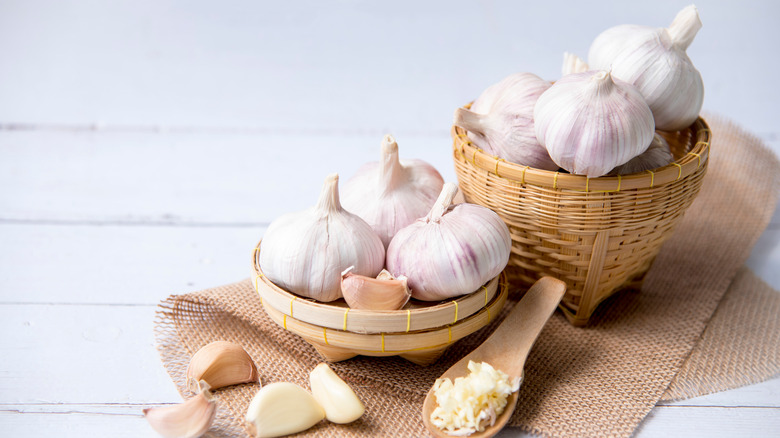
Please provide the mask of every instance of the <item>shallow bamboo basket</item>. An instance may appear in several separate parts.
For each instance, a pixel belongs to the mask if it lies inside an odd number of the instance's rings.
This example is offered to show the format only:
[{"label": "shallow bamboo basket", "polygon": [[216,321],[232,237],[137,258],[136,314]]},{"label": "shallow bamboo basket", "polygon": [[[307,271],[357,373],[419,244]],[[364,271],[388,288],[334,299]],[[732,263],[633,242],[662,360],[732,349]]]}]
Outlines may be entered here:
[{"label": "shallow bamboo basket", "polygon": [[260,242],[253,251],[253,281],[266,313],[280,326],[300,336],[309,343],[329,362],[342,361],[358,355],[375,356],[399,356],[419,365],[428,365],[436,361],[451,344],[487,325],[503,309],[508,293],[508,284],[503,273],[488,282],[475,292],[450,300],[439,302],[425,302],[412,299],[403,309],[394,311],[375,311],[349,308],[343,298],[326,304],[291,293],[277,286],[265,277],[259,265]]},{"label": "shallow bamboo basket", "polygon": [[676,161],[671,164],[651,171],[613,177],[589,178],[564,172],[548,171],[515,164],[484,153],[470,142],[465,130],[455,126],[451,130],[455,168],[460,187],[467,201],[485,206],[499,214],[509,227],[513,244],[509,264],[513,280],[527,286],[544,276],[552,276],[567,282],[567,292],[560,306],[569,321],[576,326],[585,325],[599,304],[617,291],[627,288],[637,288],[661,247],[698,193],[707,168],[711,133],[705,121],[700,118],[689,127],[679,132],[657,132],[668,141]]}]

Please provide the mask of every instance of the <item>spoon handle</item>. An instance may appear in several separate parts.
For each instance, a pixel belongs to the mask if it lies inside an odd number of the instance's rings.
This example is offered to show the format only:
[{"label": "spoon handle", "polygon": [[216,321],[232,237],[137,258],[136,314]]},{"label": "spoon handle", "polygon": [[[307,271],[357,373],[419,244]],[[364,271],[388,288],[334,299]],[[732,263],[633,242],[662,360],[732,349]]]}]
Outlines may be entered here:
[{"label": "spoon handle", "polygon": [[508,374],[517,377],[521,376],[525,361],[530,350],[542,329],[560,302],[566,290],[566,285],[563,281],[550,277],[543,277],[532,286],[489,338],[473,352],[472,356],[479,358],[488,358],[494,361],[494,365]]}]

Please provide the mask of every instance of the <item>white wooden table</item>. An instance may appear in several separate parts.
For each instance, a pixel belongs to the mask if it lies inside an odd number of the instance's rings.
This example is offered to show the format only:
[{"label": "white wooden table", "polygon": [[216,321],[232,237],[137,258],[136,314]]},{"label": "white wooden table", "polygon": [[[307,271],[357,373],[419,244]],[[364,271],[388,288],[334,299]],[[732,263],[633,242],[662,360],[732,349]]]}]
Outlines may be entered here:
[{"label": "white wooden table", "polygon": [[[665,26],[686,2],[672,1],[600,5],[570,0],[525,5],[518,2],[211,2],[102,2],[1,0],[0,5],[0,411],[0,429],[6,437],[156,436],[141,416],[142,408],[181,401],[158,358],[152,332],[156,303],[168,296],[248,278],[249,252],[269,222],[282,213],[301,209],[313,203],[325,174],[338,172],[347,179],[361,163],[377,159],[382,134],[395,134],[403,156],[426,159],[454,182],[448,132],[453,110],[508,73],[529,70],[549,79],[557,79],[564,50],[585,56],[591,39],[603,29],[623,22]],[[689,52],[706,80],[705,109],[732,118],[779,152],[777,60],[779,6],[770,0],[734,6],[724,1],[698,1],[704,26]],[[656,407],[636,436],[780,436],[780,378],[749,387]],[[748,264],[775,288],[780,288],[780,217],[777,213],[755,249]],[[522,436],[515,429],[503,436]]]}]

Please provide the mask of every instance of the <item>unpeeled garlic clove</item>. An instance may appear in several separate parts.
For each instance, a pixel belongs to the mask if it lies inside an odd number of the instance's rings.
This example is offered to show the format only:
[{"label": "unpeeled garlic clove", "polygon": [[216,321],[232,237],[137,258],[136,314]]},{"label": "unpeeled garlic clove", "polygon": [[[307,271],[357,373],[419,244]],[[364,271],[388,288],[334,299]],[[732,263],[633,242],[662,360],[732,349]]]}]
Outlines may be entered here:
[{"label": "unpeeled garlic clove", "polygon": [[288,382],[276,382],[265,386],[257,393],[250,403],[245,417],[251,433],[255,436],[261,438],[278,437],[303,431],[313,426],[325,418],[325,411],[313,395],[299,386]]},{"label": "unpeeled garlic clove", "polygon": [[144,416],[155,431],[166,438],[191,438],[200,437],[208,431],[215,417],[217,406],[205,381],[202,385],[201,392],[194,397],[178,405],[144,409]]},{"label": "unpeeled garlic clove", "polygon": [[187,372],[187,380],[191,391],[198,392],[199,381],[206,381],[212,389],[238,384],[258,381],[258,374],[255,364],[249,355],[240,345],[225,341],[215,341],[199,349],[192,357]]},{"label": "unpeeled garlic clove", "polygon": [[406,277],[393,278],[389,272],[384,270],[377,276],[383,278],[373,278],[351,273],[353,266],[342,272],[341,288],[344,298],[350,308],[373,310],[397,310],[402,308],[408,301],[411,296]]},{"label": "unpeeled garlic clove", "polygon": [[365,407],[349,385],[345,382],[325,363],[321,363],[310,372],[310,382],[312,393],[314,397],[324,409],[326,419],[334,423],[343,424],[352,422],[361,417],[365,410]]}]

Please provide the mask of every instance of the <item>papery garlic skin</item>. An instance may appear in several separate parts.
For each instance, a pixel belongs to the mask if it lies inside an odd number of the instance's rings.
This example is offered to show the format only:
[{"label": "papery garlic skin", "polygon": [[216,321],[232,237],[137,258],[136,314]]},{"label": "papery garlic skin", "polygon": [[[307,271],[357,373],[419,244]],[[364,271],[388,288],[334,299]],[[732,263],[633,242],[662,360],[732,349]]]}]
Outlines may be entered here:
[{"label": "papery garlic skin", "polygon": [[202,391],[194,397],[180,404],[172,406],[167,406],[144,409],[144,416],[155,431],[166,438],[194,438],[199,437],[206,433],[213,422],[216,415],[217,405],[205,382],[201,385]]},{"label": "papery garlic skin", "polygon": [[355,421],[361,417],[365,411],[365,407],[350,386],[343,380],[325,363],[320,363],[310,372],[310,384],[313,396],[323,408],[325,412],[325,416],[328,421],[338,424],[346,424]]},{"label": "papery garlic skin", "polygon": [[704,89],[701,75],[687,55],[686,50],[702,25],[695,6],[691,5],[680,11],[669,28],[648,28],[644,26],[618,26],[603,33],[593,41],[589,54],[589,63],[592,69],[610,69],[613,76],[636,86],[653,112],[656,128],[660,130],[671,131],[681,130],[691,125],[697,118],[703,105]]},{"label": "papery garlic skin", "polygon": [[414,298],[429,301],[441,300],[473,292],[502,271],[508,263],[511,247],[511,237],[507,226],[497,214],[486,207],[465,203],[452,205],[452,199],[458,190],[454,183],[446,183],[436,203],[429,214],[398,232],[387,249],[387,268],[393,275],[406,277]]},{"label": "papery garlic skin", "polygon": [[550,87],[550,83],[531,73],[517,73],[509,76],[485,90],[474,102],[470,109],[458,108],[455,113],[453,124],[466,130],[469,137],[476,146],[487,153],[517,164],[548,170],[554,170],[558,167],[550,158],[544,147],[537,141],[534,130],[533,108],[539,96]]},{"label": "papery garlic skin", "polygon": [[643,153],[624,164],[613,169],[608,175],[623,175],[648,171],[667,165],[673,162],[674,158],[671,152],[668,142],[660,135],[656,134],[649,148]]},{"label": "papery garlic skin", "polygon": [[262,239],[259,263],[264,275],[276,285],[290,292],[324,302],[332,301],[341,297],[341,272],[351,266],[355,266],[354,273],[374,277],[382,270],[384,263],[384,245],[371,226],[358,216],[343,209],[339,201],[338,184],[338,175],[332,174],[326,178],[318,203],[312,208],[299,212],[283,215],[271,223]]},{"label": "papery garlic skin", "polygon": [[386,247],[396,232],[427,213],[435,201],[444,182],[439,172],[425,161],[416,159],[400,160],[397,142],[392,136],[386,135],[383,139],[381,150],[382,157],[381,161],[368,163],[360,167],[355,174],[346,183],[341,193],[341,202],[345,209],[359,216],[372,226]]},{"label": "papery garlic skin", "polygon": [[614,78],[607,71],[589,71],[564,76],[542,95],[537,102],[534,112],[536,134],[539,142],[545,146],[553,160],[562,168],[573,174],[585,175],[590,178],[601,176],[639,155],[649,147],[654,135],[653,115],[638,90],[630,84]]},{"label": "papery garlic skin", "polygon": [[255,364],[247,352],[240,345],[226,341],[216,341],[206,345],[198,350],[191,359],[187,371],[187,380],[191,391],[197,392],[201,380],[207,382],[211,389],[216,389],[242,383],[257,382],[259,378]]},{"label": "papery garlic skin", "polygon": [[287,382],[276,382],[263,387],[254,397],[249,404],[245,418],[250,430],[254,436],[261,438],[279,437],[303,431],[313,426],[325,418],[325,410],[309,392],[297,385]]}]

